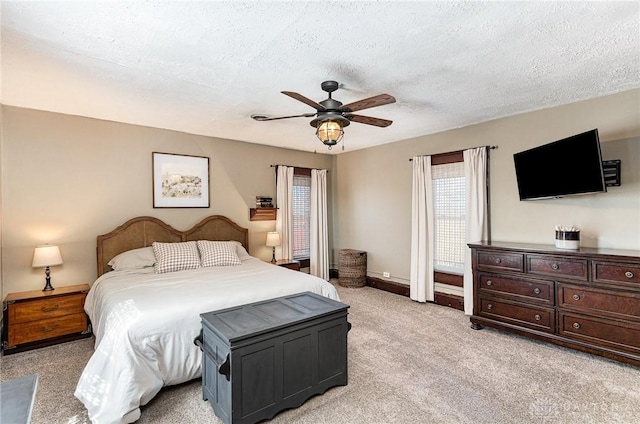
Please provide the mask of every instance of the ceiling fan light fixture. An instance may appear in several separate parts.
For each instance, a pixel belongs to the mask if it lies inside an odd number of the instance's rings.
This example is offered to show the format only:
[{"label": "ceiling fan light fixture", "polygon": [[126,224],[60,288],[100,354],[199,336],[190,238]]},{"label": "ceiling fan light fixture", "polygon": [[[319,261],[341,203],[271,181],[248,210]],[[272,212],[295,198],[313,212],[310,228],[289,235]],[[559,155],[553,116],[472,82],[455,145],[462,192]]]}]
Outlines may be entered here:
[{"label": "ceiling fan light fixture", "polygon": [[330,147],[330,148],[335,145],[341,141],[344,135],[344,131],[342,126],[339,121],[331,120],[326,120],[319,123],[316,131],[316,135],[320,141],[324,144]]}]

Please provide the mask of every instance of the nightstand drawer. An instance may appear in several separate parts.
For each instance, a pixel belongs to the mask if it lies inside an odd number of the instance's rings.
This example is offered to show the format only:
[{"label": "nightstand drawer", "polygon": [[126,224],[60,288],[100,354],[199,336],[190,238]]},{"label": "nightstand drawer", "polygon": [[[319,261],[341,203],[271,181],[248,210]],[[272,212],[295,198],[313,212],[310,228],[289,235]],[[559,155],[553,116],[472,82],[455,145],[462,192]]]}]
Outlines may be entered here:
[{"label": "nightstand drawer", "polygon": [[83,307],[86,294],[82,293],[73,294],[23,302],[18,302],[8,305],[9,319],[12,324],[16,324],[62,316],[77,313],[84,313]]},{"label": "nightstand drawer", "polygon": [[58,318],[48,319],[13,325],[9,326],[8,333],[8,344],[11,346],[57,337],[65,335],[87,331],[88,328],[87,317],[83,312]]}]

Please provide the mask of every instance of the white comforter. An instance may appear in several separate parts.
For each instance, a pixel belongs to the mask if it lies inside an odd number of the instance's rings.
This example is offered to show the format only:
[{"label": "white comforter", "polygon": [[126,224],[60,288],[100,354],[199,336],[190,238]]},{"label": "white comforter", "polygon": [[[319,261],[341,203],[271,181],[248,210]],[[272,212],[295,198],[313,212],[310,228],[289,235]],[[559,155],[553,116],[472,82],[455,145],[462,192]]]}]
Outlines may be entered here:
[{"label": "white comforter", "polygon": [[199,377],[201,373],[201,353],[193,342],[201,328],[200,314],[211,311],[300,292],[311,291],[339,301],[337,292],[331,284],[317,277],[265,263],[255,258],[248,258],[239,266],[206,268],[155,275],[152,268],[135,271],[115,271],[104,274],[95,282],[86,299],[85,309],[91,320],[96,339],[95,351],[82,373],[74,395],[83,402],[93,423],[129,423],[140,418],[140,406],[150,401],[163,386],[177,384]]}]

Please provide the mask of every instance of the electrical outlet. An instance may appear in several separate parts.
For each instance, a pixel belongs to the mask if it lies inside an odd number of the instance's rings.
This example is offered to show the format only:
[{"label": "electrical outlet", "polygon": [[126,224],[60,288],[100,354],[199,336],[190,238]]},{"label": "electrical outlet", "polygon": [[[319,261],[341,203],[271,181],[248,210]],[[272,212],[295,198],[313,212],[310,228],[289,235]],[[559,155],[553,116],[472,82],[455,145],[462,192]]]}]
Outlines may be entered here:
[{"label": "electrical outlet", "polygon": [[383,272],[383,277],[386,278],[390,278],[390,273],[388,272]]}]

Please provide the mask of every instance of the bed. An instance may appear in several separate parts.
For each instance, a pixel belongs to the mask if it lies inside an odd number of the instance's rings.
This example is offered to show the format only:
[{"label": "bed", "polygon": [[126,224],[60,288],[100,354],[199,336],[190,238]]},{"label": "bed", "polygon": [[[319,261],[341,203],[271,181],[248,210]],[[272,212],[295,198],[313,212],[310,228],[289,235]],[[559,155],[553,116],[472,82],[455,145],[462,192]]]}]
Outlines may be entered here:
[{"label": "bed", "polygon": [[[146,404],[165,386],[182,383],[201,376],[201,353],[193,341],[201,330],[200,314],[211,311],[300,292],[309,291],[337,300],[339,295],[331,284],[317,277],[269,264],[247,254],[248,231],[224,216],[209,216],[188,231],[180,231],[153,217],[139,217],[130,220],[109,233],[97,237],[97,255],[98,277],[87,296],[85,309],[91,321],[96,340],[94,351],[79,380],[74,394],[86,406],[90,420],[95,423],[129,423],[141,418],[140,406]],[[229,248],[236,252],[240,264],[229,266],[207,266],[156,274],[158,264],[149,266],[148,252],[152,245],[157,258],[161,255],[160,247],[192,246],[195,243]],[[201,250],[202,265],[207,255]]]}]

